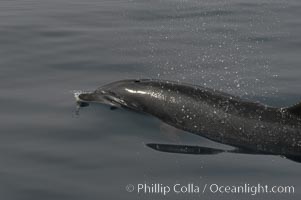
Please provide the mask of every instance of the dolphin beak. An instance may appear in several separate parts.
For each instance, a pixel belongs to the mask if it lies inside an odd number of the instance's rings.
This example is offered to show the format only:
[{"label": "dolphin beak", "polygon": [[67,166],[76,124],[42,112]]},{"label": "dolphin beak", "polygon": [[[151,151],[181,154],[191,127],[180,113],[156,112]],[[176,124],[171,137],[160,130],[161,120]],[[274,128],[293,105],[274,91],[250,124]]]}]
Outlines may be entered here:
[{"label": "dolphin beak", "polygon": [[78,97],[79,101],[87,101],[85,102],[95,101],[95,95],[92,93],[81,93],[83,94],[79,94]]},{"label": "dolphin beak", "polygon": [[74,93],[75,98],[77,102],[77,103],[82,104],[88,104],[92,102],[100,103],[115,107],[121,107],[119,106],[123,104],[123,101],[122,101],[117,98],[113,96],[111,96],[105,93],[106,92],[101,92],[101,94],[100,94],[93,92],[91,93]]},{"label": "dolphin beak", "polygon": [[76,100],[77,105],[80,107],[84,107],[89,106],[88,100],[89,98],[87,97],[91,94],[89,93],[83,93],[80,91],[77,92],[76,93],[75,91],[74,96]]},{"label": "dolphin beak", "polygon": [[88,93],[76,92],[75,91],[74,96],[77,102],[87,102],[92,101],[96,98],[92,97],[94,96],[93,93]]}]

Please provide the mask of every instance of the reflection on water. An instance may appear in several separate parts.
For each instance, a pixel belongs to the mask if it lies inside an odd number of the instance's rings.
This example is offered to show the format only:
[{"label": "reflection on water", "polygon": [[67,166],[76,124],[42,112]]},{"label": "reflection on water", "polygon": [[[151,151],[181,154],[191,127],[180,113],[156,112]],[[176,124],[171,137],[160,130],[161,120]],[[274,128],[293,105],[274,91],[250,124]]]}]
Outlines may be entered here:
[{"label": "reflection on water", "polygon": [[[225,152],[232,153],[251,154],[258,154],[273,155],[263,152],[250,151],[245,149],[238,149],[226,150],[213,148],[209,147],[195,146],[185,145],[165,144],[160,144],[151,143],[147,144],[147,146],[155,150],[163,152],[172,153],[186,154],[199,155],[212,155],[222,153],[227,153]],[[289,156],[285,158],[287,158],[293,161],[301,163],[301,159],[300,156]]]},{"label": "reflection on water", "polygon": [[[68,91],[79,90],[89,90],[106,83],[125,78],[161,78],[173,80],[181,80],[218,89],[276,106],[286,106],[300,101],[301,48],[300,1],[296,0],[259,1],[245,2],[241,0],[220,1],[176,0],[135,1],[123,0],[106,1],[102,0],[56,0],[50,1],[18,0],[1,0],[0,5],[0,76],[1,100],[0,169],[1,176],[0,199],[102,199],[106,198],[125,199],[137,198],[137,194],[125,192],[125,186],[130,183],[153,182],[171,183],[180,182],[213,182],[223,184],[237,184],[241,182],[300,186],[300,164],[276,156],[223,153],[214,155],[169,154],[155,151],[145,145],[149,143],[170,144],[170,139],[160,129],[160,122],[150,117],[117,109],[113,111],[104,106],[93,105],[81,110],[79,118],[73,115],[75,104],[73,95]],[[180,144],[196,146],[208,146],[219,149],[223,149],[221,145],[182,131],[176,131]],[[300,192],[297,188],[294,196],[278,195],[257,195],[258,199],[292,198],[297,199],[301,196]],[[205,194],[202,199],[232,199],[241,197],[230,195],[224,196]],[[166,199],[180,199],[193,197],[168,195]],[[162,197],[141,195],[141,199]]]},{"label": "reflection on water", "polygon": [[224,152],[227,152],[227,150],[224,150],[207,147],[194,146],[184,145],[165,144],[160,144],[150,143],[146,145],[154,150],[163,151],[161,152],[176,153],[188,154],[205,155],[212,155]]}]

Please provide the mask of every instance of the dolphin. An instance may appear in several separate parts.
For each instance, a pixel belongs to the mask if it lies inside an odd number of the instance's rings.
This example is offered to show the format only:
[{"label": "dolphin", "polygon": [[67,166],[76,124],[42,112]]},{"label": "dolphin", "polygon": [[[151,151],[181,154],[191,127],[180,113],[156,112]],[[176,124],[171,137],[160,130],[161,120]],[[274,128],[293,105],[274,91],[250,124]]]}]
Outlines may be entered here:
[{"label": "dolphin", "polygon": [[[216,90],[200,86],[172,81],[151,79],[141,79],[137,80],[123,80],[114,82],[100,87],[93,92],[83,93],[76,95],[77,101],[83,103],[97,102],[109,105],[113,108],[120,107],[151,115],[172,126],[182,130],[190,132],[214,141],[232,146],[242,150],[242,152],[252,152],[262,154],[267,154],[280,155],[296,161],[301,157],[301,103],[295,105],[290,107],[278,108],[268,106],[257,102],[253,102]],[[212,152],[216,153],[223,152],[215,149],[208,150],[204,147],[202,152]],[[172,146],[161,145],[167,152]],[[148,145],[154,149],[156,145]],[[176,148],[172,148],[174,153]]]}]

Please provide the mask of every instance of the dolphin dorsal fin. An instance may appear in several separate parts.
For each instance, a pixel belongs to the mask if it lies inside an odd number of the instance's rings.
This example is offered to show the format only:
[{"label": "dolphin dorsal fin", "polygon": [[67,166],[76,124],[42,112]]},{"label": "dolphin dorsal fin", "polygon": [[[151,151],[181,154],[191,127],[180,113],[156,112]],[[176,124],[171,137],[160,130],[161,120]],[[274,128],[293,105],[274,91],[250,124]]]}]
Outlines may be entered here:
[{"label": "dolphin dorsal fin", "polygon": [[298,103],[292,106],[287,108],[288,111],[296,115],[301,117],[301,102]]}]

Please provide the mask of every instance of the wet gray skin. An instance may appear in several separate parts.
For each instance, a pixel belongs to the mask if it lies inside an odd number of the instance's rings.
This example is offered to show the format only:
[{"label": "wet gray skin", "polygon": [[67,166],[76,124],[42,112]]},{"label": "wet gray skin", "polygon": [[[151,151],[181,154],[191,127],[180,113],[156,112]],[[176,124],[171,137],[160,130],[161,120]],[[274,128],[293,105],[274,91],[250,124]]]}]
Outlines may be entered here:
[{"label": "wet gray skin", "polygon": [[282,155],[293,158],[301,156],[301,125],[300,104],[289,108],[275,108],[266,106],[256,102],[250,102],[231,95],[214,90],[198,86],[169,81],[157,80],[123,80],[106,85],[99,88],[92,93],[79,94],[79,101],[86,102],[97,102],[119,107],[125,107],[137,111],[149,114],[158,118],[164,122],[178,128],[210,139],[214,141],[257,152],[262,153]]}]

